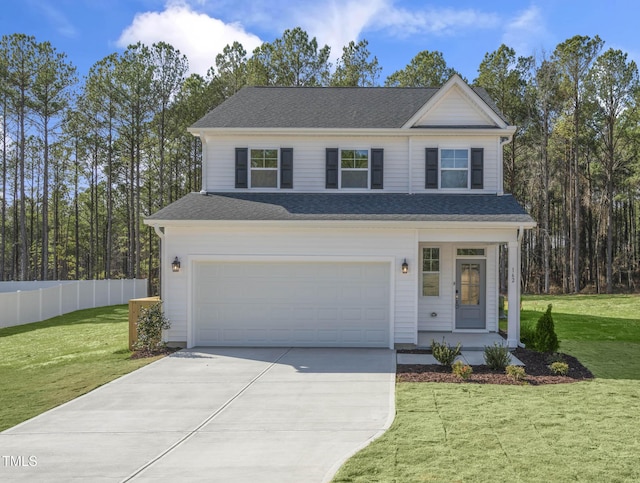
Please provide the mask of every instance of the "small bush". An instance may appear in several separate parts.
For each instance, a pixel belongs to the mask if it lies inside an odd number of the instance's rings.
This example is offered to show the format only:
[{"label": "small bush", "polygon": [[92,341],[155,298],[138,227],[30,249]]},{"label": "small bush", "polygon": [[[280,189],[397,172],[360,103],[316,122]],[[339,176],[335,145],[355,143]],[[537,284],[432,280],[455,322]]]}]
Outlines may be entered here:
[{"label": "small bush", "polygon": [[462,361],[458,360],[452,366],[452,373],[460,377],[464,380],[467,380],[471,375],[473,371],[471,366],[463,363]]},{"label": "small bush", "polygon": [[157,303],[147,307],[142,308],[138,319],[136,323],[137,340],[133,348],[137,350],[154,351],[163,348],[165,344],[162,341],[162,330],[166,330],[170,328],[170,322],[165,316],[163,312],[161,303]]},{"label": "small bush", "polygon": [[461,351],[461,345],[459,342],[455,348],[454,348],[446,343],[444,337],[442,343],[439,343],[432,339],[431,350],[434,357],[441,365],[452,366],[453,362],[454,362],[456,357],[460,355]]},{"label": "small bush", "polygon": [[548,366],[551,371],[555,374],[564,376],[568,374],[569,370],[569,365],[565,362],[553,362],[552,364]]},{"label": "small bush", "polygon": [[510,365],[509,364],[506,368],[506,374],[510,377],[516,381],[523,381],[526,377],[526,373],[524,368],[520,366]]},{"label": "small bush", "polygon": [[510,355],[508,347],[494,343],[494,346],[485,346],[484,351],[484,359],[486,364],[490,369],[498,371],[504,371],[506,367],[510,362]]},{"label": "small bush", "polygon": [[547,364],[552,364],[555,362],[565,362],[565,360],[563,354],[559,353],[550,353],[546,358]]},{"label": "small bush", "polygon": [[555,331],[554,322],[551,313],[552,306],[550,303],[544,315],[542,315],[538,321],[536,326],[535,345],[537,351],[547,353],[558,352],[559,344]]}]

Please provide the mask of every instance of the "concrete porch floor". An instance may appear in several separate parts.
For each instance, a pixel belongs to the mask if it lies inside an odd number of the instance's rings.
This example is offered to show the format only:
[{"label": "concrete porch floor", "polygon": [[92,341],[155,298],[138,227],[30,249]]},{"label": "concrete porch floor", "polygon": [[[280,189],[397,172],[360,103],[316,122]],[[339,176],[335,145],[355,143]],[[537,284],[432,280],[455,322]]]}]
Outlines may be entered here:
[{"label": "concrete porch floor", "polygon": [[[460,342],[462,348],[461,355],[456,359],[470,365],[480,365],[484,364],[484,346],[491,346],[495,343],[502,345],[506,345],[506,340],[497,333],[463,333],[441,332],[432,332],[420,331],[418,334],[418,349],[430,349],[432,339],[441,343],[444,337],[445,342],[454,347]],[[397,364],[420,364],[429,365],[438,363],[431,354],[413,354],[397,353]],[[511,353],[511,364],[515,365],[524,366],[524,364]]]},{"label": "concrete porch floor", "polygon": [[506,340],[498,333],[493,332],[487,333],[468,333],[452,332],[430,331],[418,331],[418,349],[430,349],[432,340],[440,343],[444,339],[446,343],[455,347],[459,342],[463,350],[468,351],[483,351],[485,346],[491,346],[495,343],[502,345],[506,345]]}]

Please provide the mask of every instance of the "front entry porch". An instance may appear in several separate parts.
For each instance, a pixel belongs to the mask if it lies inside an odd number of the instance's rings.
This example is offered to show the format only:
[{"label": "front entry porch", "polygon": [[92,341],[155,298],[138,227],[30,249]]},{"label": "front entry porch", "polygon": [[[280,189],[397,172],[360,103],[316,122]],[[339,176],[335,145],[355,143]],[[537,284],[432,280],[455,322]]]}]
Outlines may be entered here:
[{"label": "front entry porch", "polygon": [[429,331],[418,331],[418,349],[430,349],[432,340],[440,343],[444,339],[446,343],[454,347],[459,343],[464,351],[483,351],[485,346],[493,346],[494,342],[500,345],[506,345],[507,341],[498,333],[492,332],[475,333],[463,332]]}]

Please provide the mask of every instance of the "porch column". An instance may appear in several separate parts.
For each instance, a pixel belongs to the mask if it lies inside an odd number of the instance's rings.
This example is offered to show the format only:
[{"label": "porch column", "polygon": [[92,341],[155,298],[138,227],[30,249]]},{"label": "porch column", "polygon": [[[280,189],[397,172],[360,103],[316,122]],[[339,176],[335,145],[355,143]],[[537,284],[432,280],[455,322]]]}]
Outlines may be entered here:
[{"label": "porch column", "polygon": [[520,248],[518,242],[508,242],[508,326],[507,343],[510,348],[516,348],[519,342],[520,308],[520,275],[519,254]]}]

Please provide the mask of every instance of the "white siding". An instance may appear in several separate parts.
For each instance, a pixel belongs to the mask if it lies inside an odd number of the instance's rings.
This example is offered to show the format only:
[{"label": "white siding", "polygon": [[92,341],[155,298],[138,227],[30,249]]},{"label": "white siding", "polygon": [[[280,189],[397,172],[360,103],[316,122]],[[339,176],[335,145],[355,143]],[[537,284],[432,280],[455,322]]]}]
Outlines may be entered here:
[{"label": "white siding", "polygon": [[[432,135],[412,138],[412,192],[433,192],[433,190],[425,190],[425,148],[456,149],[484,148],[483,190],[464,190],[461,192],[472,193],[495,193],[501,189],[498,179],[498,155],[496,138],[492,136],[469,136],[465,138],[458,136],[436,136]],[[442,190],[442,192],[452,192],[452,190]]]},{"label": "white siding", "polygon": [[183,263],[181,271],[175,274],[165,267],[164,276],[165,311],[173,326],[168,332],[167,339],[173,341],[186,341],[189,300],[188,291],[191,264],[192,260],[232,260],[245,261],[252,258],[273,260],[278,259],[282,260],[293,257],[354,261],[393,260],[392,275],[393,282],[391,295],[393,310],[392,314],[393,334],[396,343],[415,343],[417,335],[416,328],[416,302],[415,283],[413,277],[399,273],[404,257],[413,265],[410,255],[415,252],[414,246],[415,234],[413,230],[341,229],[295,229],[279,228],[270,230],[246,228],[188,228],[166,227],[164,250],[165,255],[164,266],[168,268],[173,257],[179,256]]},{"label": "white siding", "polygon": [[235,148],[293,148],[293,190],[308,192],[325,191],[325,164],[326,148],[355,149],[365,149],[380,148],[384,149],[384,191],[408,192],[408,141],[406,137],[357,136],[340,138],[320,136],[285,136],[281,135],[259,136],[207,136],[205,159],[208,164],[206,172],[208,191],[218,191],[233,190],[235,186]]},{"label": "white siding", "polygon": [[[254,261],[350,261],[391,263],[390,295],[392,334],[395,344],[416,343],[417,330],[431,330],[452,331],[454,324],[454,288],[456,247],[486,248],[486,261],[487,331],[497,331],[498,271],[498,244],[516,240],[516,230],[505,229],[501,230],[478,229],[472,230],[435,228],[419,230],[409,229],[339,228],[237,227],[166,227],[163,247],[164,265],[163,280],[164,308],[172,324],[166,340],[187,341],[187,323],[190,306],[193,302],[188,296],[193,264],[205,261],[249,262]],[[422,297],[421,292],[421,246],[440,247],[440,295],[436,297]],[[176,255],[182,260],[182,270],[177,273],[171,272],[170,263]],[[409,274],[401,274],[401,266],[405,257],[409,266]]]},{"label": "white siding", "polygon": [[486,114],[482,112],[478,105],[465,95],[459,87],[456,86],[451,89],[433,106],[428,111],[423,117],[416,122],[416,126],[458,126],[462,125],[485,126],[492,126],[493,122]]},{"label": "white siding", "polygon": [[[453,330],[453,301],[454,289],[453,285],[455,270],[455,266],[453,254],[453,248],[451,244],[426,243],[421,243],[419,248],[434,247],[440,249],[440,293],[438,297],[426,297],[422,295],[422,279],[420,275],[417,289],[418,295],[418,329],[428,331],[449,331]],[[437,315],[432,316],[433,312]],[[421,256],[422,250],[419,251]]]},{"label": "white siding", "polygon": [[[411,179],[411,192],[425,192],[425,148],[430,147],[463,149],[484,148],[484,190],[464,190],[464,192],[479,192],[494,193],[501,190],[499,179],[499,144],[496,136],[486,135],[463,136],[459,135],[425,135],[412,133],[411,138],[403,136],[392,137],[364,136],[345,138],[336,138],[320,136],[254,136],[250,137],[232,136],[207,137],[205,159],[208,164],[206,171],[208,191],[224,191],[235,190],[235,147],[253,148],[293,148],[293,191],[310,192],[325,191],[325,158],[326,148],[339,148],[343,149],[356,148],[384,148],[384,192],[408,192]],[[411,173],[409,173],[409,147],[411,143]]]}]

